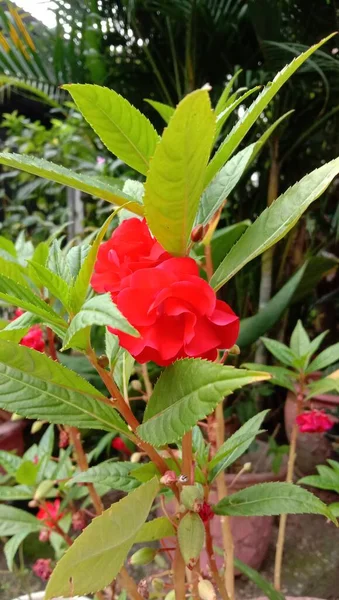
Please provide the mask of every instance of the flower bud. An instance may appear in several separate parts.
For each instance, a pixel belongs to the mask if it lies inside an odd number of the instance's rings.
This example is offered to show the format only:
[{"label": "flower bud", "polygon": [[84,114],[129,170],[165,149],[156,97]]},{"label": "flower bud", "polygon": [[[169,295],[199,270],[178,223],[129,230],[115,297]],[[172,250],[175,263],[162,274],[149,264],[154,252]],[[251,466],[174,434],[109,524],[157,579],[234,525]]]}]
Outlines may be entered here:
[{"label": "flower bud", "polygon": [[131,556],[129,561],[131,565],[137,566],[142,565],[146,565],[153,561],[154,558],[157,552],[157,550],[153,548],[147,547],[145,547],[138,550]]},{"label": "flower bud", "polygon": [[175,592],[176,591],[172,590],[166,595],[164,600],[175,600]]},{"label": "flower bud", "polygon": [[140,381],[137,379],[135,379],[130,382],[130,384],[131,388],[136,391],[140,391],[142,390],[142,386]]},{"label": "flower bud", "polygon": [[203,600],[216,600],[216,593],[212,583],[208,580],[207,579],[203,579],[199,581],[198,585],[198,589],[199,597]]},{"label": "flower bud", "polygon": [[171,470],[167,470],[161,478],[160,481],[163,485],[169,486],[177,482],[177,476],[175,472]]},{"label": "flower bud", "polygon": [[69,445],[69,435],[66,430],[61,429],[59,435],[59,442],[58,444],[59,448],[67,448]]},{"label": "flower bud", "polygon": [[11,421],[15,421],[22,420],[23,418],[22,416],[16,413],[13,413],[11,416]]},{"label": "flower bud", "polygon": [[103,368],[106,368],[109,364],[109,360],[107,356],[103,354],[104,355],[99,356],[98,360],[97,361],[99,366]]},{"label": "flower bud", "polygon": [[50,491],[53,487],[55,483],[53,480],[45,480],[40,483],[35,492],[33,500],[35,501],[39,501],[45,498],[46,496]]},{"label": "flower bud", "polygon": [[141,459],[144,454],[145,453],[139,452],[134,452],[131,456],[130,458],[130,462],[135,463],[139,463]]},{"label": "flower bud", "polygon": [[42,421],[36,421],[32,424],[31,429],[31,434],[34,434],[40,431],[44,424],[44,422]]},{"label": "flower bud", "polygon": [[86,526],[86,519],[85,515],[83,511],[80,510],[73,513],[72,518],[72,527],[74,531],[82,531]]},{"label": "flower bud", "polygon": [[48,529],[44,528],[40,531],[39,536],[39,541],[44,542],[44,543],[49,541],[50,537],[50,532]]},{"label": "flower bud", "polygon": [[229,349],[228,353],[231,355],[240,355],[241,352],[239,346],[235,344]]},{"label": "flower bud", "polygon": [[184,486],[180,494],[180,501],[184,506],[185,508],[194,512],[199,512],[202,507],[204,499],[204,494],[202,486],[198,485],[190,485]]},{"label": "flower bud", "polygon": [[164,583],[162,579],[158,578],[154,578],[152,581],[152,587],[155,592],[160,592],[162,591],[164,587]]},{"label": "flower bud", "polygon": [[243,472],[247,472],[251,471],[252,467],[252,463],[251,462],[247,462],[243,465],[242,470]]},{"label": "flower bud", "polygon": [[200,224],[193,228],[193,229],[191,232],[191,241],[194,242],[200,242],[203,238],[204,228],[202,224]]}]

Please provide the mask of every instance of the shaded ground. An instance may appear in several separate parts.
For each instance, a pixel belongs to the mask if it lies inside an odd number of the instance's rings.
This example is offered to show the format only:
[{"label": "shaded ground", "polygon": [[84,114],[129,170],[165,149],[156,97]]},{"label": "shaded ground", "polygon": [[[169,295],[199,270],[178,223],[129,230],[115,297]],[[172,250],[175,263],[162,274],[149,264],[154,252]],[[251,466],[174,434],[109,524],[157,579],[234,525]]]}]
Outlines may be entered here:
[{"label": "shaded ground", "polygon": [[[327,524],[324,518],[312,515],[304,515],[300,516],[289,516],[287,526],[287,537],[285,549],[285,557],[283,574],[284,592],[293,596],[302,595],[307,595],[326,600],[339,600],[339,531],[331,524]],[[5,572],[6,567],[3,555],[0,556],[0,600],[10,600],[20,593],[41,589],[41,583],[37,578],[29,574],[22,582],[17,576]],[[237,599],[245,600],[260,595],[255,586],[241,577],[236,580]],[[273,539],[268,557],[262,569],[262,575],[272,581],[273,570],[275,539]],[[278,531],[275,527],[275,536]]]}]

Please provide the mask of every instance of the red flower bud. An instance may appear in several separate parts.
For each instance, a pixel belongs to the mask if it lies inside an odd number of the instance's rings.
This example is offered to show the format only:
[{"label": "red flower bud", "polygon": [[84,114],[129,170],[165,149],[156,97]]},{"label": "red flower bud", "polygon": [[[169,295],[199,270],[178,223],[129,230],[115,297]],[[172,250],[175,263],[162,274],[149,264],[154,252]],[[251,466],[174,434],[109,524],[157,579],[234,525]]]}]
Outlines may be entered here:
[{"label": "red flower bud", "polygon": [[198,242],[202,240],[203,239],[204,229],[203,225],[201,224],[193,228],[192,232],[191,233],[191,240],[194,242]]},{"label": "red flower bud", "polygon": [[132,453],[130,449],[127,446],[121,437],[117,436],[112,441],[112,445],[111,443],[112,448],[118,451],[118,452],[122,452],[128,455],[131,455]]},{"label": "red flower bud", "polygon": [[44,543],[49,541],[50,537],[50,532],[49,530],[44,528],[44,529],[41,530],[39,534],[39,541],[44,542]]},{"label": "red flower bud", "polygon": [[69,445],[69,435],[66,431],[62,429],[59,433],[59,442],[58,444],[59,448],[67,448]]},{"label": "red flower bud", "polygon": [[210,504],[205,501],[204,501],[198,513],[204,524],[211,520],[214,516],[214,513]]},{"label": "red flower bud", "polygon": [[161,477],[160,481],[163,485],[168,486],[172,485],[172,484],[176,483],[177,480],[177,476],[175,472],[173,471],[169,470],[164,473],[165,474]]},{"label": "red flower bud", "polygon": [[42,579],[43,581],[47,581],[50,577],[52,573],[53,570],[51,566],[51,559],[43,559],[41,558],[36,561],[33,566],[32,569],[35,575]]},{"label": "red flower bud", "polygon": [[86,526],[86,517],[84,512],[82,511],[78,511],[72,514],[72,527],[74,531],[82,531]]}]

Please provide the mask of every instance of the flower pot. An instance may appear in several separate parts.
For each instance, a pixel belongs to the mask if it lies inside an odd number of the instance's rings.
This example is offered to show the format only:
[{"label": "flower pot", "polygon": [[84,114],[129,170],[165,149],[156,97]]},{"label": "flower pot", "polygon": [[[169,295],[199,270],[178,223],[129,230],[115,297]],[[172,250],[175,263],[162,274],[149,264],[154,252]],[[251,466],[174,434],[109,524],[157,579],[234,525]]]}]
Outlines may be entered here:
[{"label": "flower pot", "polygon": [[[234,555],[243,562],[256,570],[260,568],[267,554],[272,534],[273,524],[273,517],[232,517],[230,520],[234,543]],[[241,458],[240,463],[251,462],[254,468],[254,472],[243,474],[236,479],[236,474],[225,474],[226,483],[230,494],[258,483],[280,481],[285,480],[287,459],[285,458],[278,474],[273,474],[271,470],[271,459],[267,455],[268,446],[265,442],[257,441],[256,450],[248,453]],[[210,522],[214,545],[223,548],[221,528],[221,518],[215,515]],[[204,549],[201,556],[201,567],[204,572],[208,573],[208,558]],[[218,503],[217,493],[214,488],[209,495],[209,503],[214,504]],[[172,500],[165,505],[169,514],[175,514],[175,502]],[[220,569],[223,563],[223,557],[215,554],[217,564]],[[173,545],[173,541],[166,540],[169,546]],[[164,516],[160,508],[158,516]],[[240,576],[240,571],[235,573]]]},{"label": "flower pot", "polygon": [[[316,472],[316,465],[325,463],[332,453],[332,445],[326,434],[322,433],[299,433],[297,443],[296,469],[298,476],[308,475]],[[296,397],[294,393],[289,391],[285,402],[284,413],[286,435],[290,441],[291,434],[297,413],[296,408]],[[334,409],[339,407],[339,396],[331,395],[318,395],[310,400],[310,407],[313,409]]]},{"label": "flower pot", "polygon": [[14,451],[18,455],[22,455],[24,451],[23,431],[26,425],[26,420],[12,421],[10,419],[10,414],[4,411],[0,411],[0,450],[10,451]]}]

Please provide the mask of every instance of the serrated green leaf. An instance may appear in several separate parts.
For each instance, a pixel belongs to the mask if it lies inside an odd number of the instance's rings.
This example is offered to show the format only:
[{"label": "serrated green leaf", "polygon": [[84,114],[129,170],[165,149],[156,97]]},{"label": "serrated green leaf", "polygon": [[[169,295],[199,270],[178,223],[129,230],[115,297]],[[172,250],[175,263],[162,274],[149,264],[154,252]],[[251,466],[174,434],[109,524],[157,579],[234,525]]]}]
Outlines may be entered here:
[{"label": "serrated green leaf", "polygon": [[339,342],[335,344],[330,346],[320,353],[310,364],[307,369],[307,372],[310,373],[321,370],[338,361],[339,359]]},{"label": "serrated green leaf", "polygon": [[8,452],[4,450],[0,450],[0,465],[8,474],[13,475],[14,475],[17,470],[22,462],[22,458],[16,455],[11,452]]},{"label": "serrated green leaf", "polygon": [[61,248],[62,239],[54,239],[50,245],[47,263],[47,268],[69,284],[73,283],[72,282],[72,276],[68,266],[68,263],[65,257],[65,254]]},{"label": "serrated green leaf", "polygon": [[143,207],[116,187],[95,177],[74,172],[66,168],[44,159],[40,159],[29,155],[9,153],[0,153],[0,164],[12,167],[29,173],[79,190],[107,201],[118,206],[122,206],[129,202],[128,209],[139,215],[143,215]]},{"label": "serrated green leaf", "polygon": [[181,553],[186,565],[194,565],[198,559],[203,548],[205,539],[205,529],[202,521],[200,517],[197,513],[188,512],[180,521],[178,529],[178,541]]},{"label": "serrated green leaf", "polygon": [[139,426],[137,431],[141,438],[155,446],[160,446],[177,441],[188,431],[193,428],[196,422],[210,414],[222,399],[236,389],[253,382],[266,380],[270,376],[264,373],[241,370],[199,359],[185,359],[176,362],[164,371],[155,385],[153,393],[147,405],[143,424]]},{"label": "serrated green leaf", "polygon": [[192,446],[198,465],[201,467],[205,466],[206,462],[206,452],[207,444],[199,426],[197,424],[192,431]]},{"label": "serrated green leaf", "polygon": [[271,354],[281,362],[289,366],[293,366],[296,358],[290,348],[284,344],[270,338],[262,337],[261,339],[265,346]]},{"label": "serrated green leaf", "polygon": [[116,214],[115,210],[106,220],[99,230],[86,258],[83,263],[76,279],[70,291],[70,306],[75,314],[80,310],[86,298],[90,281],[95,263],[99,247],[104,237],[111,222]]},{"label": "serrated green leaf", "polygon": [[140,483],[132,474],[134,469],[138,468],[139,465],[127,461],[123,462],[117,462],[112,460],[108,460],[83,472],[76,474],[68,483],[69,486],[80,482],[95,483],[99,483],[108,486],[112,489],[120,490],[125,492],[129,492],[139,487]]},{"label": "serrated green leaf", "polygon": [[220,114],[225,107],[229,99],[230,94],[232,90],[234,82],[235,82],[243,70],[241,69],[240,68],[228,82],[219,98],[215,108],[215,111],[216,115]]},{"label": "serrated green leaf", "polygon": [[33,261],[30,261],[29,263],[32,269],[35,271],[37,279],[40,283],[40,286],[46,287],[53,297],[59,299],[62,304],[67,308],[69,301],[69,284],[59,275],[53,272],[48,268]]},{"label": "serrated green leaf", "polygon": [[323,465],[318,465],[316,468],[319,474],[315,475],[312,475],[304,477],[298,481],[298,484],[302,484],[311,486],[316,488],[334,491],[339,494],[339,472],[329,466]]},{"label": "serrated green leaf", "polygon": [[23,309],[40,316],[48,322],[53,322],[62,327],[67,324],[42,300],[37,296],[28,288],[19,284],[4,276],[0,275],[0,298],[12,305],[17,306]]},{"label": "serrated green leaf", "polygon": [[[231,248],[251,224],[251,220],[245,220],[234,225],[219,229],[214,234],[211,243],[212,260],[214,269],[217,268]],[[202,243],[199,249],[199,255],[204,253],[204,246]]]},{"label": "serrated green leaf", "polygon": [[322,342],[329,332],[329,330],[326,330],[314,338],[310,343],[310,356],[312,356],[319,348]]},{"label": "serrated green leaf", "polygon": [[198,214],[195,222],[204,225],[210,221],[214,214],[222,205],[239,181],[249,164],[257,143],[253,143],[242,150],[233,157],[217,174],[203,193],[200,201]]},{"label": "serrated green leaf", "polygon": [[206,184],[208,184],[233,153],[252,126],[257,122],[259,116],[284,84],[299,67],[319,48],[331,38],[335,34],[331,34],[294,59],[291,63],[283,68],[275,77],[272,82],[268,83],[263,90],[236,124],[223,142],[218,150],[209,164],[206,175]]},{"label": "serrated green leaf", "polygon": [[0,406],[5,409],[32,418],[84,428],[95,428],[110,431],[115,429],[128,433],[127,427],[114,408],[100,402],[103,397],[94,387],[75,373],[41,353],[24,346],[18,346],[10,342],[0,340]]},{"label": "serrated green leaf", "polygon": [[273,385],[278,385],[285,388],[290,390],[295,394],[295,387],[294,383],[296,379],[296,372],[290,370],[284,367],[267,365],[263,364],[253,363],[243,363],[242,367],[252,370],[256,369],[268,372],[272,377],[269,382]]},{"label": "serrated green leaf", "polygon": [[0,536],[12,536],[25,531],[27,534],[32,532],[41,530],[42,524],[36,517],[25,511],[8,505],[0,504]]},{"label": "serrated green leaf", "polygon": [[22,266],[11,261],[6,260],[0,255],[0,273],[20,284],[27,287],[27,282],[24,276],[24,270]]},{"label": "serrated green leaf", "polygon": [[237,460],[241,456],[242,456],[254,441],[259,432],[264,419],[269,411],[265,410],[256,415],[250,419],[243,425],[231,436],[223,443],[208,465],[210,472],[209,481],[212,482],[221,472],[225,470]]},{"label": "serrated green leaf", "polygon": [[145,185],[144,203],[147,222],[152,232],[165,249],[173,255],[185,255],[187,245],[198,207],[200,197],[203,190],[204,176],[212,145],[215,125],[213,112],[211,108],[208,92],[204,90],[198,90],[186,96],[178,105],[161,139],[157,145],[153,156]]},{"label": "serrated green leaf", "polygon": [[322,394],[335,391],[339,393],[339,370],[336,370],[328,376],[321,379],[317,381],[310,382],[308,389],[308,394],[306,399]]},{"label": "serrated green leaf", "polygon": [[51,456],[53,451],[55,438],[54,431],[54,426],[52,423],[46,430],[42,436],[39,443],[38,448],[38,453],[39,457],[45,456],[46,455],[50,457]]},{"label": "serrated green leaf", "polygon": [[111,364],[112,366],[114,379],[123,395],[126,398],[128,398],[128,386],[131,375],[135,364],[135,360],[133,356],[126,350],[120,347],[114,358],[112,359]]},{"label": "serrated green leaf", "polygon": [[82,114],[109,150],[121,160],[142,174],[146,175],[149,165],[149,160],[153,156],[158,138],[156,131],[147,118],[124,98],[114,91],[97,85],[83,84],[70,84],[63,86],[71,95]]},{"label": "serrated green leaf", "polygon": [[175,535],[175,531],[173,526],[167,517],[160,517],[155,519],[144,524],[140,530],[133,543],[140,543],[151,542]]},{"label": "serrated green leaf", "polygon": [[93,325],[105,326],[109,326],[134,336],[139,337],[139,332],[132,327],[113,302],[110,293],[106,293],[92,298],[85,303],[80,310],[72,320],[70,325],[66,332],[62,351],[72,346],[83,350],[82,343],[82,339],[79,333],[84,329]]},{"label": "serrated green leaf", "polygon": [[86,243],[81,243],[83,244],[72,247],[66,254],[66,259],[68,266],[68,268],[73,278],[76,278],[90,250],[90,245]]},{"label": "serrated green leaf", "polygon": [[333,516],[327,506],[311,493],[296,485],[290,483],[280,482],[258,484],[244,489],[222,499],[218,504],[213,507],[214,512],[219,515],[240,516],[265,516],[285,514],[302,514],[306,513],[323,515],[333,520]]},{"label": "serrated green leaf", "polygon": [[0,485],[0,502],[31,500],[34,494],[33,488],[27,485],[22,485],[12,486]]},{"label": "serrated green leaf", "polygon": [[233,102],[228,102],[224,109],[217,115],[216,124],[216,132],[214,137],[214,141],[217,140],[222,129],[229,117],[240,104],[248,97],[261,88],[261,86],[257,86],[249,90],[248,90],[237,98],[234,98]]},{"label": "serrated green leaf", "polygon": [[306,209],[324,192],[334,178],[339,172],[339,157],[312,172],[307,175],[284,193],[269,207],[265,209],[254,223],[250,226],[221,263],[211,279],[211,285],[217,290],[235,275],[245,265],[283,238],[297,222]]},{"label": "serrated green leaf", "polygon": [[168,124],[171,117],[172,117],[175,110],[172,106],[156,101],[149,99],[145,98],[145,101],[150,105],[157,111],[167,124]]},{"label": "serrated green leaf", "polygon": [[14,243],[10,240],[1,235],[0,236],[0,249],[2,249],[15,258],[17,258],[17,254],[16,249]]},{"label": "serrated green leaf", "polygon": [[11,330],[6,327],[0,331],[0,339],[6,340],[18,344],[22,339],[28,332],[29,329],[27,327],[25,328],[15,329]]},{"label": "serrated green leaf", "polygon": [[28,534],[27,531],[23,531],[16,534],[11,537],[5,544],[3,549],[9,571],[11,572],[13,571],[13,567],[15,555],[21,544]]},{"label": "serrated green leaf", "polygon": [[[79,595],[98,591],[108,585],[115,578],[122,566],[125,559],[148,515],[158,489],[158,482],[156,478],[141,486],[98,516],[92,522],[75,541],[56,566],[48,583],[45,595],[45,600],[49,600],[57,596]],[[95,577],[92,576],[95,569]]]},{"label": "serrated green leaf", "polygon": [[[310,349],[310,340],[308,335],[303,326],[301,321],[298,320],[297,324],[292,333],[290,341],[290,347],[292,351],[298,358],[302,358],[309,353]],[[339,343],[338,346],[339,349]]]},{"label": "serrated green leaf", "polygon": [[275,323],[279,320],[281,316],[290,303],[299,284],[305,272],[306,266],[306,262],[284,285],[268,302],[265,307],[253,316],[241,320],[240,325],[240,331],[237,343],[240,347],[244,347],[253,343],[261,336],[271,329]]}]

